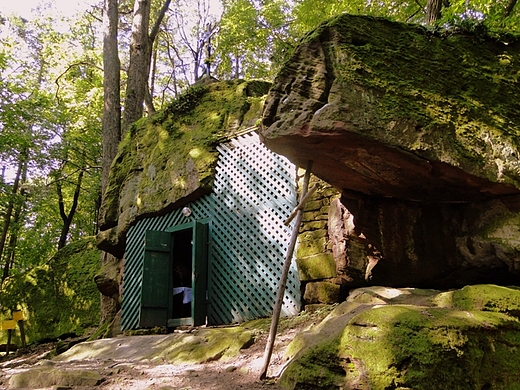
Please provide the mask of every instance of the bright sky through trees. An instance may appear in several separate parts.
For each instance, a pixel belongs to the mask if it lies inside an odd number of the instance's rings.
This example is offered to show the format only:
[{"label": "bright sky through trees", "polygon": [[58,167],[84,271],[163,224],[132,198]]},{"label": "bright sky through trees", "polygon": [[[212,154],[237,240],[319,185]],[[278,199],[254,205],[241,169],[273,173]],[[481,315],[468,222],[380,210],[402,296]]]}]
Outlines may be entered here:
[{"label": "bright sky through trees", "polygon": [[[16,1],[4,1],[0,2],[0,13],[3,13],[4,15],[17,14],[25,18],[30,19],[33,10],[41,3],[48,3],[48,1],[42,0],[20,0]],[[65,16],[71,16],[76,12],[85,10],[91,5],[101,2],[98,0],[54,0],[56,9],[60,10]]]}]

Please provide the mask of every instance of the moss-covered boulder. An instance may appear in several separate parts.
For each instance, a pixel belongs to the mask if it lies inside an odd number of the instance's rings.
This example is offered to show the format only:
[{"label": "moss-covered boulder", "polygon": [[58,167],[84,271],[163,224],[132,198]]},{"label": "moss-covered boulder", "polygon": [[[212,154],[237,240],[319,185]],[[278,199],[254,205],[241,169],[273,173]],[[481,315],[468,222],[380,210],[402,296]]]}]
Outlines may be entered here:
[{"label": "moss-covered boulder", "polygon": [[306,35],[292,57],[278,75],[267,99],[262,125],[262,134],[268,147],[289,157],[299,166],[305,166],[309,159],[314,160],[313,172],[338,188],[355,190],[365,194],[413,200],[441,201],[463,201],[486,198],[494,195],[518,194],[520,186],[520,157],[518,144],[520,112],[516,103],[519,97],[518,80],[520,69],[520,41],[507,41],[460,32],[433,32],[421,26],[394,22],[383,19],[342,14]]},{"label": "moss-covered boulder", "polygon": [[519,104],[520,40],[495,38],[461,31],[433,31],[422,26],[389,21],[384,19],[343,14],[326,22],[305,36],[277,77],[267,98],[261,128],[261,135],[266,145],[274,151],[286,156],[298,166],[306,166],[308,160],[313,160],[312,172],[342,192],[342,202],[353,219],[335,250],[336,261],[347,273],[340,275],[347,286],[381,285],[450,288],[482,283],[513,283],[520,275],[520,246],[517,239],[520,216],[520,113]]},{"label": "moss-covered boulder", "polygon": [[100,232],[98,236],[98,246],[117,257],[122,258],[128,228],[140,217],[161,214],[177,208],[211,190],[214,171],[218,155],[215,147],[218,142],[249,127],[254,126],[261,116],[264,99],[270,84],[258,81],[246,82],[240,81],[197,84],[189,88],[164,110],[148,118],[144,118],[133,125],[120,144],[119,150],[111,168],[109,180],[100,211]]},{"label": "moss-covered boulder", "polygon": [[195,364],[218,360],[225,361],[230,359],[239,354],[241,350],[249,347],[254,343],[253,332],[241,326],[236,327],[208,329],[201,328],[189,333],[178,333],[163,335],[146,335],[127,338],[123,337],[86,342],[76,345],[54,359],[62,362],[89,359],[105,359],[160,362],[168,362],[174,364],[188,363]]},{"label": "moss-covered boulder", "polygon": [[520,288],[509,288],[492,285],[476,285],[454,291],[444,292],[415,289],[394,289],[379,287],[354,290],[347,302],[340,305],[318,326],[297,336],[287,350],[287,358],[292,359],[284,373],[280,382],[283,389],[309,388],[316,389],[333,389],[348,388],[381,390],[388,389],[516,389],[520,380],[520,310]]},{"label": "moss-covered boulder", "polygon": [[[94,277],[99,267],[100,259],[100,252],[95,243],[95,237],[89,237],[70,244],[62,249],[44,265],[29,270],[23,273],[11,276],[4,282],[0,294],[0,303],[2,310],[2,319],[11,318],[11,310],[22,310],[25,318],[25,331],[28,344],[44,339],[54,339],[67,334],[81,335],[99,325],[100,309],[99,291],[94,281]],[[14,339],[20,346],[20,334],[17,328]],[[6,342],[5,331],[0,336],[0,342]]]},{"label": "moss-covered boulder", "polygon": [[99,372],[91,370],[68,370],[51,367],[40,367],[12,375],[9,381],[9,389],[29,389],[52,388],[57,389],[86,388],[94,388],[102,382],[103,378]]}]

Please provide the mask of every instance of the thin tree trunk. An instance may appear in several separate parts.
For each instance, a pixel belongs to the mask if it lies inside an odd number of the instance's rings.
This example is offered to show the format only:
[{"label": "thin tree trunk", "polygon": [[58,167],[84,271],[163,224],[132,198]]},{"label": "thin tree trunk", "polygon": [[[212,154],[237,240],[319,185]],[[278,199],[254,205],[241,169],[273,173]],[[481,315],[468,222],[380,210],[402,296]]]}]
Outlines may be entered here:
[{"label": "thin tree trunk", "polygon": [[[11,226],[12,226],[10,235],[7,256],[8,260],[6,260],[6,265],[8,261],[8,267],[9,269],[7,273],[8,276],[9,270],[13,269],[15,261],[16,253],[16,248],[20,226],[20,222],[22,218],[22,212],[24,208],[25,201],[22,203],[17,203],[12,220]],[[23,190],[21,191],[22,195],[25,195]]]},{"label": "thin tree trunk", "polygon": [[427,1],[426,10],[426,22],[431,25],[431,24],[435,24],[435,22],[439,20],[441,16],[441,12],[443,4],[443,0],[429,0]]},{"label": "thin tree trunk", "polygon": [[78,175],[75,191],[73,197],[73,201],[68,215],[65,211],[65,204],[62,192],[61,181],[57,179],[56,183],[59,203],[59,209],[63,224],[58,245],[58,250],[62,248],[66,245],[67,239],[70,229],[78,204],[79,197],[81,190],[81,185],[84,173],[82,169]]},{"label": "thin tree trunk", "polygon": [[[0,259],[4,258],[4,251],[9,229],[11,225],[13,213],[16,201],[16,197],[18,194],[23,171],[26,164],[26,157],[28,152],[25,149],[20,155],[20,159],[18,163],[18,167],[17,171],[11,192],[12,196],[9,202],[4,216],[4,220],[0,237]],[[5,260],[3,272],[2,277],[2,282],[9,276],[10,264],[10,256],[5,256]]]},{"label": "thin tree trunk", "polygon": [[149,115],[154,114],[156,111],[153,102],[153,98],[155,86],[155,80],[157,68],[157,43],[154,44],[155,47],[152,52],[151,59],[151,67],[149,79],[149,83],[145,97],[145,104]]},{"label": "thin tree trunk", "polygon": [[143,116],[143,103],[147,100],[149,105],[151,105],[151,97],[147,99],[147,92],[153,43],[159,31],[160,25],[169,6],[172,0],[166,0],[163,4],[156,21],[150,33],[148,34],[150,18],[150,0],[135,0],[134,7],[134,14],[132,26],[132,35],[130,47],[130,58],[129,62],[127,86],[125,97],[122,129],[124,134],[129,129],[132,124]]},{"label": "thin tree trunk", "polygon": [[[27,198],[26,197],[26,192],[22,189],[20,189],[20,194],[22,198],[15,201],[14,211],[11,222],[9,232],[9,242],[5,257],[6,259],[6,268],[8,268],[6,273],[6,277],[8,276],[9,272],[13,267],[15,262],[16,248],[21,222],[22,216],[22,212],[24,209]],[[26,182],[27,178],[27,161],[25,161],[23,165],[21,180],[22,184]]]},{"label": "thin tree trunk", "polygon": [[148,115],[152,115],[156,112],[155,108],[153,104],[153,99],[150,91],[147,87],[145,90],[145,98],[144,100]]}]

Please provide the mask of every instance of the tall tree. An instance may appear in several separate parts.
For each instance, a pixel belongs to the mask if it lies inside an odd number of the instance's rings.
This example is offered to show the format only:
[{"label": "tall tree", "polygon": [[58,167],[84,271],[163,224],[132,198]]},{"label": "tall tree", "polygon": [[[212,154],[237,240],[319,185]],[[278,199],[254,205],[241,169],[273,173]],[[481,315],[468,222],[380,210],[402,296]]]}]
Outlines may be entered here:
[{"label": "tall tree", "polygon": [[118,21],[119,17],[118,8],[118,0],[104,0],[103,25],[103,77],[104,104],[102,120],[103,155],[102,162],[102,192],[104,193],[107,184],[111,164],[116,154],[119,143],[121,139],[121,114],[120,91],[120,63],[118,51]]},{"label": "tall tree", "polygon": [[[2,180],[5,190],[0,192],[0,207],[7,211],[14,189],[18,186],[18,193],[13,204],[8,228],[1,231],[6,235],[2,264],[9,264],[4,268],[10,275],[46,261],[57,250],[61,231],[66,238],[76,238],[93,232],[98,176],[100,148],[100,123],[99,108],[101,97],[98,92],[101,74],[96,64],[101,58],[95,51],[95,34],[81,36],[90,30],[92,20],[77,18],[70,32],[57,32],[55,14],[49,9],[42,9],[37,18],[31,21],[13,17],[2,27],[0,54],[0,159],[7,173]],[[71,167],[60,180],[61,188],[57,189],[54,181],[48,182],[61,161],[66,161],[66,166]],[[78,174],[82,176],[82,183],[89,187],[89,192],[82,190],[74,202]],[[21,180],[16,180],[20,162],[24,162]],[[68,210],[66,219],[60,218],[60,209],[63,205],[63,210]]]},{"label": "tall tree", "polygon": [[[23,156],[19,159],[19,163],[12,188],[12,195],[4,215],[4,219],[0,237],[0,258],[4,257],[4,264],[1,282],[2,282],[9,276],[9,272],[12,266],[12,258],[9,254],[5,255],[5,251],[8,234],[12,222],[13,212],[16,214],[17,204],[17,198],[19,195],[21,181],[22,182],[26,174],[27,166],[27,158],[26,156],[27,152],[26,150],[21,153]],[[17,208],[22,208],[19,204]]]},{"label": "tall tree", "polygon": [[[118,0],[104,0],[103,23],[103,61],[104,81],[103,85],[104,95],[104,102],[102,128],[103,147],[102,168],[102,195],[104,196],[108,180],[111,164],[117,152],[118,145],[121,139],[121,115],[120,92],[120,63],[118,51],[118,22],[119,18],[118,7]],[[118,310],[118,302],[111,297],[101,294],[101,323],[107,321],[111,322]],[[119,259],[104,251],[101,256],[101,261],[102,267],[113,265],[117,266]]]},{"label": "tall tree", "polygon": [[143,105],[147,92],[153,43],[159,31],[160,26],[165,14],[169,7],[171,0],[166,0],[160,10],[153,28],[149,33],[151,4],[151,0],[135,0],[132,25],[129,63],[123,115],[123,133],[127,131],[132,124],[143,116]]}]

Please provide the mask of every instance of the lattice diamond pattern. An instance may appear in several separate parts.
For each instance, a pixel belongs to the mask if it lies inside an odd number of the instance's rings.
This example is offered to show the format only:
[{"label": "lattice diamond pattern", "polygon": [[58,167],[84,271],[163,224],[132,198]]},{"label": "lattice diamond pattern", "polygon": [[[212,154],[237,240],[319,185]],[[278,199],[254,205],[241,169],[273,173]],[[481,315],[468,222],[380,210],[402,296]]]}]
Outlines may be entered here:
[{"label": "lattice diamond pattern", "polygon": [[[292,228],[284,226],[283,222],[296,205],[295,168],[288,160],[271,152],[260,142],[256,133],[248,133],[218,146],[219,155],[213,192],[189,205],[194,215],[190,218],[201,219],[211,218],[210,229],[211,245],[209,253],[208,305],[208,324],[228,324],[271,315],[278,286],[278,281]],[[169,227],[186,223],[190,220],[183,216],[180,209],[166,215],[143,219],[128,231],[125,261],[122,319],[122,330],[136,328],[139,323],[139,304],[141,291],[144,250],[144,237],[146,230],[165,230]],[[300,309],[300,286],[294,261],[287,282],[282,315],[296,315]]]},{"label": "lattice diamond pattern", "polygon": [[[284,226],[283,222],[296,205],[295,168],[288,160],[271,152],[260,142],[256,133],[250,133],[219,146],[220,157],[217,167],[213,193],[215,210],[212,231],[213,245],[212,249],[213,255],[210,271],[211,281],[209,288],[212,309],[209,314],[210,321],[216,323],[238,322],[271,315],[278,286],[279,277],[290,238],[291,228]],[[295,315],[300,309],[300,292],[296,269],[294,264],[289,276],[282,315]]]}]

